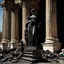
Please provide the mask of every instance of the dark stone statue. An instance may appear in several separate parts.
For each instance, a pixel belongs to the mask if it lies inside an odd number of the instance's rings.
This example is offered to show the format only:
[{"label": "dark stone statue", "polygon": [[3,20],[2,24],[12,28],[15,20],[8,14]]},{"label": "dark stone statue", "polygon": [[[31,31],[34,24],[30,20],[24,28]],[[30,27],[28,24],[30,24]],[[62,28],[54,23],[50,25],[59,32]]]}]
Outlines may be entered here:
[{"label": "dark stone statue", "polygon": [[33,14],[29,17],[28,17],[27,21],[28,20],[26,24],[26,32],[28,32],[24,35],[28,35],[25,37],[28,39],[26,39],[28,43],[26,44],[29,46],[36,46],[37,44],[36,31],[37,31],[36,26],[36,19],[35,10],[33,9],[31,9],[31,14]]}]

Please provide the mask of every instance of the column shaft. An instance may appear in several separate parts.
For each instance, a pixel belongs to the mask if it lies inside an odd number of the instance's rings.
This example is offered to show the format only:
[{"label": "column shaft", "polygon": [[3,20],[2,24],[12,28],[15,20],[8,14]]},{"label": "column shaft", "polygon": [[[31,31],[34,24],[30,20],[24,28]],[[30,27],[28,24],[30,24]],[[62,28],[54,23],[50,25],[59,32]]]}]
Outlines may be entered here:
[{"label": "column shaft", "polygon": [[56,0],[46,0],[46,38],[51,37],[57,38],[57,25],[56,12]]},{"label": "column shaft", "polygon": [[24,43],[25,44],[26,44],[25,41],[25,28],[27,16],[26,15],[26,5],[27,4],[23,3],[22,8],[22,39]]},{"label": "column shaft", "polygon": [[11,15],[10,10],[7,10],[4,6],[4,14],[3,19],[3,23],[2,36],[2,49],[8,49],[8,44],[10,41],[10,36],[11,38],[10,33],[10,29],[11,25],[10,27],[11,19],[10,21]]},{"label": "column shaft", "polygon": [[18,12],[14,11],[14,13],[12,10],[11,15],[11,48],[17,48],[18,47],[19,39],[19,22],[18,19],[19,21],[18,16]]}]

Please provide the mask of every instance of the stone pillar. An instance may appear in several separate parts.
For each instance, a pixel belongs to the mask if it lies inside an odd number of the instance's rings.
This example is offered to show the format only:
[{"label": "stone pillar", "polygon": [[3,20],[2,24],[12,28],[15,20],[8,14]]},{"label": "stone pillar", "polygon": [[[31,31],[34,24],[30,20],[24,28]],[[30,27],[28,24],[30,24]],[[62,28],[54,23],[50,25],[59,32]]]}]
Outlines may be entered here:
[{"label": "stone pillar", "polygon": [[27,3],[23,2],[22,9],[22,39],[25,45],[26,45],[25,38],[25,28],[27,16],[26,15],[26,4]]},{"label": "stone pillar", "polygon": [[44,44],[43,45],[43,49],[46,50],[50,50],[51,52],[55,52],[59,50],[60,48],[60,43],[58,42],[57,33],[57,18],[56,13],[57,15],[56,10],[56,0],[46,0],[46,39]]},{"label": "stone pillar", "polygon": [[11,49],[16,48],[18,47],[19,39],[19,23],[18,19],[19,21],[18,16],[18,11],[16,10],[17,11],[12,11],[11,14]]},{"label": "stone pillar", "polygon": [[3,18],[3,22],[2,35],[2,43],[1,41],[2,45],[2,48],[1,46],[2,50],[7,49],[8,49],[8,44],[10,41],[10,36],[11,38],[10,33],[10,29],[11,25],[10,27],[11,20],[9,19],[11,19],[11,15],[10,10],[6,9],[6,8],[5,6],[3,11],[4,13]]}]

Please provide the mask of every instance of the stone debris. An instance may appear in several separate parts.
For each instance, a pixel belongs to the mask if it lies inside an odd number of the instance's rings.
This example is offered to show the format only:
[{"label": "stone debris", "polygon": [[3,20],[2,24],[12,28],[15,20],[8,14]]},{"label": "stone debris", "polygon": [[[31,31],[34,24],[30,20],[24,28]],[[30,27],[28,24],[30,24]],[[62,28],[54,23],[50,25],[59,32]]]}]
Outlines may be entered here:
[{"label": "stone debris", "polygon": [[0,53],[0,59],[4,56],[2,55],[4,54]]},{"label": "stone debris", "polygon": [[13,57],[13,55],[11,54],[7,54],[7,58],[10,59],[14,58]]},{"label": "stone debris", "polygon": [[58,62],[59,55],[57,53],[53,53],[48,50],[42,52],[42,57],[46,59],[50,62]]},{"label": "stone debris", "polygon": [[[24,54],[21,50],[20,48],[21,48],[20,46],[19,49],[15,50],[17,49],[12,49],[7,51],[1,52],[0,53],[0,64],[4,64],[2,63],[7,64],[8,61],[8,64],[15,64],[13,63],[18,64],[31,64],[31,62],[30,61],[22,60],[23,54]],[[59,53],[53,53],[48,50],[44,51],[42,50],[40,51],[42,55],[42,61],[41,62],[47,62],[54,63],[52,62],[58,63],[62,60],[64,60],[64,51],[63,50]],[[28,54],[28,53],[31,54],[33,53],[31,52],[25,52],[25,54]],[[47,60],[48,61],[46,61],[46,60]],[[37,63],[36,62],[36,64],[37,64]]]},{"label": "stone debris", "polygon": [[10,62],[14,63],[18,62],[18,60],[13,60]]},{"label": "stone debris", "polygon": [[0,61],[3,62],[7,60],[8,58],[6,56],[4,59],[3,57]]},{"label": "stone debris", "polygon": [[64,52],[64,49],[62,49],[62,52]]}]

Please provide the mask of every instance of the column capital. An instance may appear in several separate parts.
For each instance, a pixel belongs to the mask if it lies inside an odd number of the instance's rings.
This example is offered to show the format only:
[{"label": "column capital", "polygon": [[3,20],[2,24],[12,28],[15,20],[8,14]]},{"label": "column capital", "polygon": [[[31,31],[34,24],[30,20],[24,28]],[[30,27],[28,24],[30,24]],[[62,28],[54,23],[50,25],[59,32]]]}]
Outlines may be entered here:
[{"label": "column capital", "polygon": [[20,7],[19,5],[15,4],[14,5],[11,9],[14,13],[19,11]]},{"label": "column capital", "polygon": [[26,2],[23,2],[22,5],[22,7],[26,7]]},{"label": "column capital", "polygon": [[8,8],[4,7],[3,6],[3,10],[6,10]]}]

